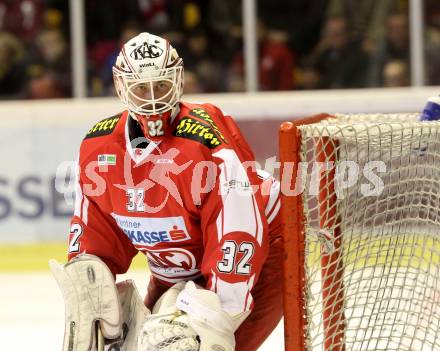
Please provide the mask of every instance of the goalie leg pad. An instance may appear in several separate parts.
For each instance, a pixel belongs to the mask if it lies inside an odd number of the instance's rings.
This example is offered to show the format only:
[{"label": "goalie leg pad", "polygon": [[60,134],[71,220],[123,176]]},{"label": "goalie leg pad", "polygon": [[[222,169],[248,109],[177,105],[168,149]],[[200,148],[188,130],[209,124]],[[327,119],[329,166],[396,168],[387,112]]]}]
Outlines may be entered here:
[{"label": "goalie leg pad", "polygon": [[87,351],[91,349],[94,342],[94,330],[95,322],[99,321],[101,331],[104,337],[111,339],[118,338],[122,331],[122,315],[116,286],[112,274],[104,262],[94,255],[81,254],[63,266],[53,259],[49,261],[50,268],[62,292],[65,303],[65,333],[63,345],[63,351]]},{"label": "goalie leg pad", "polygon": [[121,303],[123,319],[123,333],[120,344],[121,345],[119,349],[122,351],[137,351],[137,340],[146,317],[151,313],[145,306],[133,281],[131,280],[125,280],[127,281],[120,282],[116,284],[120,301]]}]

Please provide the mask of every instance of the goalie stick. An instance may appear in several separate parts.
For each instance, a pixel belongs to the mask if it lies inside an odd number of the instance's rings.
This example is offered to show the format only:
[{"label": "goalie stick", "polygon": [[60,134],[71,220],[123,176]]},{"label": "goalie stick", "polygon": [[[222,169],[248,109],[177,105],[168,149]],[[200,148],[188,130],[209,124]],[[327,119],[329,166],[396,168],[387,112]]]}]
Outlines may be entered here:
[{"label": "goalie stick", "polygon": [[97,351],[105,351],[105,340],[102,332],[100,328],[99,323],[96,323],[96,331],[97,347]]}]

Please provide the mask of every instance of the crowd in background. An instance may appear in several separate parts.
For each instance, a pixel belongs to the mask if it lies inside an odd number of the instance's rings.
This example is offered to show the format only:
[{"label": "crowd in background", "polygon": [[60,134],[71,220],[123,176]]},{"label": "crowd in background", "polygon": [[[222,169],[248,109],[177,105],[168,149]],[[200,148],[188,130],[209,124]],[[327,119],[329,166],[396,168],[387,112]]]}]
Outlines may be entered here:
[{"label": "crowd in background", "polygon": [[[410,54],[408,0],[258,0],[258,55],[259,91],[357,88],[372,87],[397,87],[410,85]],[[239,92],[244,90],[243,26],[240,1],[232,0],[86,0],[85,5],[86,25],[88,96],[114,96],[111,68],[122,43],[142,31],[148,31],[169,39],[184,59],[185,67],[185,93]],[[72,88],[69,22],[69,2],[64,0],[0,0],[0,99],[33,99],[67,97],[72,96]],[[440,85],[440,0],[424,0],[425,32],[426,85]]]}]

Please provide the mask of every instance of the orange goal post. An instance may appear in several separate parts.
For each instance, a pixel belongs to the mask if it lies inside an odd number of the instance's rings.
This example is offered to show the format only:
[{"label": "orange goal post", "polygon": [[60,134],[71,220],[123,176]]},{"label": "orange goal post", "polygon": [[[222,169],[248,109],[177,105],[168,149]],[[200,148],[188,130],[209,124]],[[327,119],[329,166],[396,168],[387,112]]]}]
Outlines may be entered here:
[{"label": "orange goal post", "polygon": [[279,150],[281,165],[281,181],[284,246],[284,297],[285,351],[400,350],[440,350],[440,122],[418,122],[418,114],[321,114],[313,117],[282,123],[279,133]]}]

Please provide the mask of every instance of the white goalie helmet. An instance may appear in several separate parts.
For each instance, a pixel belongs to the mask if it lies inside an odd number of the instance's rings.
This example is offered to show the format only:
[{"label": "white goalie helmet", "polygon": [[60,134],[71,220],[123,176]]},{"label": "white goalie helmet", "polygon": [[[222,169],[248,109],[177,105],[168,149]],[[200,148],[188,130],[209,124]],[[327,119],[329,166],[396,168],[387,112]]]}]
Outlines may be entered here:
[{"label": "white goalie helmet", "polygon": [[144,32],[131,39],[123,45],[113,68],[113,74],[116,91],[119,97],[129,111],[131,116],[138,121],[147,137],[154,140],[159,139],[165,135],[172,115],[182,95],[183,87],[183,61],[167,40],[149,33]]}]

